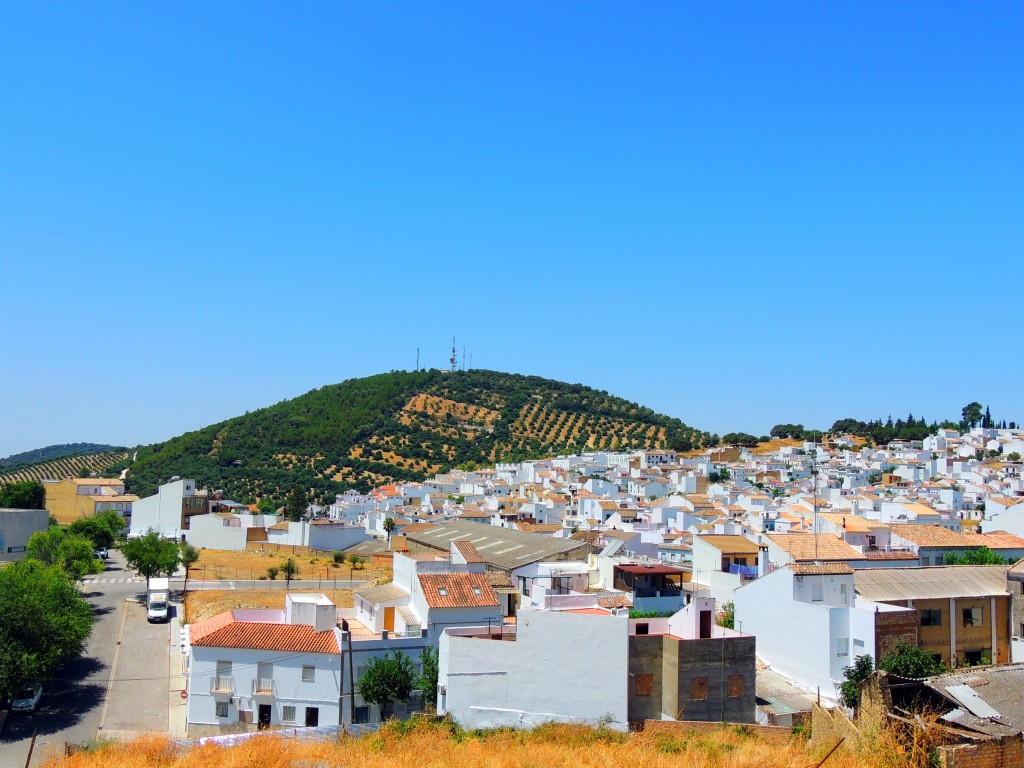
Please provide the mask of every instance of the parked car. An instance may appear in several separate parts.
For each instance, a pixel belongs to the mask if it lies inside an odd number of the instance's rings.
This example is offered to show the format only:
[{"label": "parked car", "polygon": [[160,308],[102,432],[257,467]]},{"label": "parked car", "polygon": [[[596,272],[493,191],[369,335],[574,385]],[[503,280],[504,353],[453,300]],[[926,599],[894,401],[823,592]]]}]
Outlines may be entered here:
[{"label": "parked car", "polygon": [[25,689],[18,694],[12,701],[11,707],[12,711],[21,712],[29,712],[34,711],[41,697],[43,689],[41,684],[38,684],[33,687]]},{"label": "parked car", "polygon": [[99,559],[107,559],[108,555],[108,551],[106,547],[101,547],[94,550],[94,556]]}]

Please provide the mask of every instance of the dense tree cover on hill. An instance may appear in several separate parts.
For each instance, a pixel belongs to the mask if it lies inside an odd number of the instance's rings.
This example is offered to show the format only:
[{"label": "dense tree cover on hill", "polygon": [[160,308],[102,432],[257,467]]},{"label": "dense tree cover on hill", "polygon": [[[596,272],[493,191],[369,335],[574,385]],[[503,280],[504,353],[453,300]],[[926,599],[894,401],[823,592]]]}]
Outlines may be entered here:
[{"label": "dense tree cover on hill", "polygon": [[16,454],[0,459],[0,467],[10,467],[42,462],[73,455],[89,455],[125,449],[108,445],[88,443],[70,443],[50,446]]},{"label": "dense tree cover on hill", "polygon": [[[310,501],[325,501],[348,486],[365,489],[384,481],[420,480],[435,471],[584,450],[597,445],[614,449],[652,446],[686,450],[718,444],[718,438],[639,405],[578,384],[568,384],[535,377],[480,370],[452,372],[432,371],[397,371],[326,386],[290,400],[141,449],[127,477],[130,492],[147,495],[173,475],[195,478],[208,488],[223,489],[230,497],[249,502],[268,496],[281,504],[296,483],[309,490]],[[422,398],[416,408],[405,408],[416,397]]]}]

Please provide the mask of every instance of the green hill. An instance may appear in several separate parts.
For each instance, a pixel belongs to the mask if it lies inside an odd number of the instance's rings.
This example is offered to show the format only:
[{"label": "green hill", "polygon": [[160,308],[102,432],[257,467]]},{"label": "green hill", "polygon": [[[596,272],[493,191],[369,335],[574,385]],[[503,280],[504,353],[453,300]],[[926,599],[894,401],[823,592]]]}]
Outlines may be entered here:
[{"label": "green hill", "polygon": [[59,480],[71,477],[82,477],[92,473],[105,477],[118,477],[121,470],[129,465],[129,453],[126,449],[116,448],[110,451],[66,456],[30,464],[21,464],[11,467],[0,467],[0,484],[28,481],[41,481],[46,479]]},{"label": "green hill", "polygon": [[89,455],[126,450],[116,446],[102,444],[82,443],[53,445],[13,455],[0,459],[0,468],[40,463],[65,457]]},{"label": "green hill", "polygon": [[145,496],[173,475],[194,478],[208,488],[222,489],[232,498],[250,502],[266,496],[279,501],[296,482],[312,490],[315,498],[326,500],[347,487],[367,488],[388,481],[417,480],[458,465],[479,465],[598,448],[673,447],[682,451],[709,442],[709,435],[649,409],[591,388],[534,377],[481,370],[451,372],[434,370],[415,372],[395,371],[323,387],[305,395],[140,449],[127,477],[130,491]]}]

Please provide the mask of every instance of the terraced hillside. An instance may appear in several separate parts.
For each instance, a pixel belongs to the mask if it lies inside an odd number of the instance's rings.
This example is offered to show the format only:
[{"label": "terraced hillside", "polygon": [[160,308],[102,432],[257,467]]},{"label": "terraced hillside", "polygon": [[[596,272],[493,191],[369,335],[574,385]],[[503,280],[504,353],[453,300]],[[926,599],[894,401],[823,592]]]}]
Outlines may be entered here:
[{"label": "terraced hillside", "polygon": [[110,474],[126,465],[130,454],[125,449],[100,453],[69,456],[42,462],[12,467],[0,467],[0,484],[33,480],[40,481],[47,479],[59,480],[70,477],[81,477],[84,471],[94,472],[99,475]]},{"label": "terraced hillside", "polygon": [[672,447],[681,450],[712,443],[711,436],[635,403],[581,385],[482,370],[449,373],[435,371],[395,372],[346,381],[140,450],[127,478],[131,491],[145,496],[173,475],[193,477],[207,487],[222,489],[236,499],[250,501],[267,496],[279,501],[296,482],[312,490],[315,496],[325,500],[346,487],[365,487],[393,480],[417,480],[454,466],[484,464],[597,448]]}]

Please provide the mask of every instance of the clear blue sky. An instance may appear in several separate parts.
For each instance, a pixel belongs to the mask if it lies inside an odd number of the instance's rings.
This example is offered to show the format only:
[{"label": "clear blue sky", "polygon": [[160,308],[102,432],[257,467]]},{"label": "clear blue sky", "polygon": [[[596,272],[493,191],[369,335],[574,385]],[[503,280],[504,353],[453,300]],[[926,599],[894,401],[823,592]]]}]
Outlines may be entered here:
[{"label": "clear blue sky", "polygon": [[764,433],[779,421],[826,427],[839,417],[954,416],[972,398],[990,404],[996,418],[1024,420],[1021,280],[1024,273],[1024,6],[1019,3],[293,3],[5,3],[0,10],[0,252],[4,363],[0,380],[0,456],[57,442],[153,442],[347,378],[414,366],[417,346],[425,366],[445,366],[452,335],[473,354],[473,366],[535,374],[606,389],[711,431]]}]

